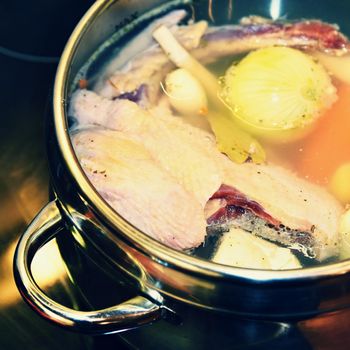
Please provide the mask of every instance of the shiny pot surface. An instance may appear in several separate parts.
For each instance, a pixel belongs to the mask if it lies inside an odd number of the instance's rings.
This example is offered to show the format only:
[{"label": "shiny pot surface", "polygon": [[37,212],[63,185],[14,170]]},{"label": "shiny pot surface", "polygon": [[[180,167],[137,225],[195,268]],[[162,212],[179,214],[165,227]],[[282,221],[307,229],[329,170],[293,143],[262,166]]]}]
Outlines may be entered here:
[{"label": "shiny pot surface", "polygon": [[[348,308],[350,301],[350,263],[346,261],[334,264],[292,271],[272,271],[243,269],[215,264],[170,249],[143,234],[113,211],[91,186],[79,165],[73,151],[68,132],[67,107],[70,89],[78,71],[99,46],[113,34],[152,9],[162,5],[165,12],[172,8],[185,7],[193,10],[197,17],[209,20],[215,16],[218,25],[227,22],[228,13],[232,17],[229,22],[236,22],[239,18],[251,14],[274,18],[284,14],[289,18],[318,18],[339,24],[343,32],[350,34],[350,28],[346,16],[350,9],[349,1],[338,1],[336,7],[332,1],[324,1],[316,6],[313,1],[259,1],[190,1],[100,1],[94,4],[75,29],[62,56],[56,77],[54,100],[54,116],[51,122],[48,140],[49,157],[53,185],[57,199],[44,208],[22,237],[17,249],[15,260],[15,275],[18,286],[23,296],[33,308],[46,318],[62,326],[80,331],[92,333],[107,333],[136,327],[159,319],[168,320],[176,327],[177,320],[206,323],[204,315],[216,318],[214,324],[248,318],[259,321],[288,322],[292,320],[307,320],[316,316]],[[49,239],[59,234],[60,228],[65,225],[69,226],[76,243],[88,254],[93,250],[114,269],[123,273],[139,295],[125,303],[106,309],[88,312],[70,310],[47,298],[37,286],[31,275],[30,262],[37,249]]]},{"label": "shiny pot surface", "polygon": [[[290,320],[286,322],[269,321],[250,319],[220,312],[209,312],[203,308],[189,307],[185,303],[167,299],[166,303],[171,309],[176,310],[178,318],[157,321],[153,324],[113,335],[106,335],[99,341],[107,346],[116,342],[124,341],[127,348],[146,350],[160,349],[165,350],[192,349],[209,350],[214,348],[225,349],[282,349],[286,350],[333,349],[347,349],[350,342],[350,335],[348,331],[350,324],[350,309],[341,310],[335,313],[328,313],[305,320]],[[137,289],[132,286],[128,278],[105,259],[97,250],[92,247],[82,249],[73,236],[64,232],[56,237],[61,253],[73,280],[77,288],[75,301],[80,309],[97,309],[116,304],[133,297],[137,294]],[[284,304],[289,301],[279,301]]]}]

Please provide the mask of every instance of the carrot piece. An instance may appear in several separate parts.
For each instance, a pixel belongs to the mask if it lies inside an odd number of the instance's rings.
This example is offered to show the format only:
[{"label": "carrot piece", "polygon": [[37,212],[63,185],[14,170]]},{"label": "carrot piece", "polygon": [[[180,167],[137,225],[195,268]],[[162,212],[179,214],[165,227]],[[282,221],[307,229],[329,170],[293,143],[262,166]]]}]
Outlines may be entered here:
[{"label": "carrot piece", "polygon": [[338,99],[319,121],[311,135],[310,134],[303,146],[303,154],[297,167],[300,174],[319,184],[327,184],[331,176],[341,164],[350,161],[350,85],[343,85],[338,86]]}]

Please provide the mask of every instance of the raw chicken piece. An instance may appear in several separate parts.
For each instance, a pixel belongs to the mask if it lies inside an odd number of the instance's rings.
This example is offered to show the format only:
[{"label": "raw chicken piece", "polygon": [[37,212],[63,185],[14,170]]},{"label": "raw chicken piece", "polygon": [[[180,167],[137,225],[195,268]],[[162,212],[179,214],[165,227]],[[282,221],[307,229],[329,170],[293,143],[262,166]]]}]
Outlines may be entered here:
[{"label": "raw chicken piece", "polygon": [[[253,232],[260,236],[300,250],[306,255],[312,256],[321,261],[338,253],[338,222],[342,209],[338,202],[322,188],[311,184],[286,170],[271,164],[265,165],[257,165],[252,163],[238,164],[232,162],[218,151],[212,135],[185,123],[173,116],[160,113],[152,114],[140,108],[137,104],[127,100],[109,100],[101,97],[92,92],[81,90],[74,95],[71,104],[71,114],[77,118],[81,126],[98,125],[120,131],[128,138],[143,145],[160,165],[165,170],[195,198],[203,208],[209,199],[218,191],[221,185],[226,185],[241,194],[240,203],[247,202],[243,206],[249,215],[240,217],[240,227]],[[234,219],[225,223],[219,222],[223,227],[235,223]],[[225,207],[225,195],[219,204]],[[287,230],[276,229],[282,224]]]},{"label": "raw chicken piece", "polygon": [[335,25],[316,20],[286,21],[273,21],[259,17],[253,16],[242,18],[240,25],[231,25],[209,28],[202,38],[204,45],[199,47],[193,51],[194,56],[207,63],[217,60],[218,58],[271,46],[286,46],[310,50],[323,51],[330,55],[340,56],[346,54],[350,49],[349,39],[339,32],[339,28]]},{"label": "raw chicken piece", "polygon": [[[257,235],[303,251],[305,255],[314,257],[318,260],[322,260],[328,257],[337,255],[339,248],[338,225],[343,209],[337,200],[324,189],[298,177],[289,171],[275,165],[258,165],[251,163],[239,165],[222,158],[226,168],[224,183],[227,187],[221,197],[216,195],[215,199],[231,199],[230,205],[235,205],[235,201],[241,203],[237,206],[247,209],[256,216],[260,218],[258,222],[251,216],[238,215],[239,226],[249,230],[253,230]],[[227,204],[221,202],[221,206]],[[229,187],[232,188],[231,195]]]},{"label": "raw chicken piece", "polygon": [[201,205],[165,171],[158,165],[143,146],[129,139],[121,133],[97,128],[92,128],[75,133],[72,139],[76,154],[87,175],[92,183],[103,197],[118,213],[132,224],[155,239],[171,247],[178,249],[185,249],[195,247],[202,243],[206,234],[206,223]]},{"label": "raw chicken piece", "polygon": [[181,119],[170,116],[155,116],[143,110],[136,104],[127,100],[108,100],[92,92],[81,90],[74,95],[71,104],[71,114],[77,118],[81,126],[88,125],[99,125],[123,132],[127,137],[143,144],[150,153],[159,163],[170,174],[190,193],[204,206],[213,193],[221,186],[223,174],[217,159],[212,152],[216,150],[214,139],[210,134],[186,124]]}]

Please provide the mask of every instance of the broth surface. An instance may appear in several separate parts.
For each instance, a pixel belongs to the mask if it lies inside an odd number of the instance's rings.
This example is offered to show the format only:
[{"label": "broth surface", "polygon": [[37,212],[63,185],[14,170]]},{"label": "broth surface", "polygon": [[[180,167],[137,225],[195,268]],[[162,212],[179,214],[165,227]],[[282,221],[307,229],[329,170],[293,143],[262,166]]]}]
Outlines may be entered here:
[{"label": "broth surface", "polygon": [[[350,57],[346,53],[340,58],[334,53],[338,47],[325,48],[302,32],[300,36],[287,34],[297,26],[299,31],[310,25],[308,21],[292,22],[277,22],[255,17],[247,17],[238,25],[228,27],[209,24],[209,28],[200,20],[204,15],[190,4],[174,1],[135,20],[136,25],[121,29],[102,45],[80,71],[73,85],[69,114],[72,119],[71,132],[74,147],[87,176],[107,202],[131,223],[165,244],[202,258],[230,265],[255,268],[286,269],[331,262],[348,257],[347,239],[350,223],[346,209],[349,202],[350,164],[350,146],[346,132],[350,127],[350,100],[350,82],[342,81],[332,67],[350,63]],[[231,111],[210,95],[208,88],[200,76],[190,76],[181,88],[194,84],[186,93],[199,92],[181,102],[174,94],[180,92],[178,86],[171,92],[171,84],[184,76],[170,77],[177,69],[170,53],[162,50],[152,36],[159,26],[169,27],[174,36],[220,85],[229,69],[238,69],[251,52],[257,52],[265,47],[293,46],[326,71],[337,96],[311,124],[310,130],[303,126],[298,136],[273,138],[240,127],[233,134],[238,145],[244,138],[261,146],[266,156],[264,163],[254,158],[254,150],[250,150],[245,160],[237,162],[220,145],[220,136],[226,141],[235,117]],[[205,107],[190,112],[200,94]],[[316,21],[314,25],[329,30],[329,25]],[[338,34],[344,45],[348,45],[346,38]],[[210,50],[220,46],[225,53]],[[252,97],[252,105],[259,100]],[[219,121],[219,114],[227,119]]]}]

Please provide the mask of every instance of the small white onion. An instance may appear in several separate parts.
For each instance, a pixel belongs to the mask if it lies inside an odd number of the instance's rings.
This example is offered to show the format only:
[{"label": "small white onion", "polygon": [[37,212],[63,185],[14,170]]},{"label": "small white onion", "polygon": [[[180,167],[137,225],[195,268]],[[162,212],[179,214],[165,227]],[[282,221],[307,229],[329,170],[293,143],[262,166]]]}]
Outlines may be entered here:
[{"label": "small white onion", "polygon": [[185,69],[181,68],[173,71],[166,76],[165,81],[165,92],[169,98],[170,103],[173,108],[181,114],[188,115],[194,114],[197,115],[205,115],[207,112],[208,104],[206,94],[202,86],[196,78]]}]

